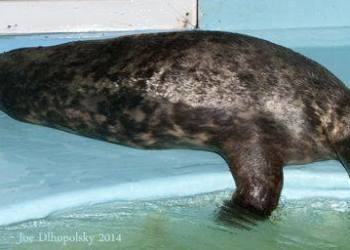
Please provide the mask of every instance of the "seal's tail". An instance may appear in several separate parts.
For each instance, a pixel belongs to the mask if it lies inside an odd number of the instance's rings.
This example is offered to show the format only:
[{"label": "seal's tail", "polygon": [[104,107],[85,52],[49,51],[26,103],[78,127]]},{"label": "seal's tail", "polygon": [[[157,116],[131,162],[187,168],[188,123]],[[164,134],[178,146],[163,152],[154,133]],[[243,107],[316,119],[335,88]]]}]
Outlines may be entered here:
[{"label": "seal's tail", "polygon": [[[24,84],[22,83],[24,82],[22,78],[24,77],[23,71],[24,67],[22,63],[26,61],[26,56],[21,52],[25,49],[19,49],[8,52],[0,53],[0,110],[6,113],[11,116],[10,112],[6,108],[12,105],[16,95],[15,95],[19,90],[23,89]],[[17,88],[13,88],[16,84]]]}]

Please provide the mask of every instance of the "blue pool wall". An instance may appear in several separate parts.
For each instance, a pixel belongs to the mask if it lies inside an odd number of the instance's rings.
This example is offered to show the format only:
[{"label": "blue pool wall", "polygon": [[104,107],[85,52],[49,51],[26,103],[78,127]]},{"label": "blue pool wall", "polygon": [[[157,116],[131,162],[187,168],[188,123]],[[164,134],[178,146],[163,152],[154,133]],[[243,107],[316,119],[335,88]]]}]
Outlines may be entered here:
[{"label": "blue pool wall", "polygon": [[293,49],[311,58],[325,66],[346,84],[350,88],[350,0],[286,0],[199,0],[199,20],[200,28],[206,30],[217,30],[242,33],[265,39],[270,41]]},{"label": "blue pool wall", "polygon": [[199,0],[200,18],[201,27],[205,29],[235,30],[250,29],[248,30],[271,29],[284,29],[307,28],[334,27],[350,27],[350,0],[256,0]]}]

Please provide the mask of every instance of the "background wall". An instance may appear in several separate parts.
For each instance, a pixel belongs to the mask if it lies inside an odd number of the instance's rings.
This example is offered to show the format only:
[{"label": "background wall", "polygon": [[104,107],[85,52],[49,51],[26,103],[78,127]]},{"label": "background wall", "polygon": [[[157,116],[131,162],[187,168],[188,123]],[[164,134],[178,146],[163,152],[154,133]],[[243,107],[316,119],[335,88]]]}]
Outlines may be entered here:
[{"label": "background wall", "polygon": [[84,32],[134,30],[167,29],[187,29],[195,27],[197,18],[197,0],[63,0],[14,0],[6,1],[0,0],[0,34],[46,33],[59,32]]},{"label": "background wall", "polygon": [[210,29],[232,31],[245,33],[264,38],[291,47],[318,46],[341,46],[350,44],[350,1],[346,0],[283,0],[210,0],[199,0],[199,15],[200,25],[202,29]]},{"label": "background wall", "polygon": [[346,83],[350,84],[350,1],[346,0],[199,0],[199,21],[201,29],[212,30],[221,30],[249,34],[258,37],[292,48],[324,65]]},{"label": "background wall", "polygon": [[231,30],[254,29],[314,28],[323,27],[339,27],[350,26],[350,0],[200,0],[200,6],[201,14],[200,18],[202,27],[206,29],[220,29]]}]

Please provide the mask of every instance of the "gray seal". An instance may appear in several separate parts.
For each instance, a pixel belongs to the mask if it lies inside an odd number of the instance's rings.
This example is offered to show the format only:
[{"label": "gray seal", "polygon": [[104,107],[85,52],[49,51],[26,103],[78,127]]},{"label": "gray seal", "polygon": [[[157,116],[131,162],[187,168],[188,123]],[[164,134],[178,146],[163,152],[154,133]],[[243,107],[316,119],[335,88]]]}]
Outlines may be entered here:
[{"label": "gray seal", "polygon": [[233,204],[259,215],[269,215],[278,204],[283,182],[283,166],[290,164],[299,164],[328,159],[340,160],[348,172],[350,157],[350,93],[343,83],[321,65],[291,50],[263,40],[244,35],[224,32],[191,31],[132,35],[106,40],[74,42],[56,46],[18,49],[0,55],[0,108],[10,116],[21,121],[47,126],[106,141],[141,148],[186,148],[206,150],[218,153],[226,160],[236,184],[236,190],[232,198]]}]

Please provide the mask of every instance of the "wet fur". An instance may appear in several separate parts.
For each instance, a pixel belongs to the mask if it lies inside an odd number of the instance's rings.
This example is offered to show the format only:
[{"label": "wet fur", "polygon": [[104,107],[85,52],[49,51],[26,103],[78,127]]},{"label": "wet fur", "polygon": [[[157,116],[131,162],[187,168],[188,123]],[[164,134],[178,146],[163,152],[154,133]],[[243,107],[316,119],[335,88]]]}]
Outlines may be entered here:
[{"label": "wet fur", "polygon": [[235,204],[259,214],[268,215],[277,205],[283,183],[283,165],[328,159],[340,159],[346,168],[350,157],[348,147],[350,118],[349,111],[350,91],[332,74],[319,64],[291,50],[263,40],[243,35],[221,32],[193,31],[135,35],[106,40],[76,42],[50,47],[20,49],[0,55],[0,108],[17,120],[44,125],[111,142],[142,148],[194,148],[217,152],[225,158],[236,182],[237,189],[233,199]]}]

